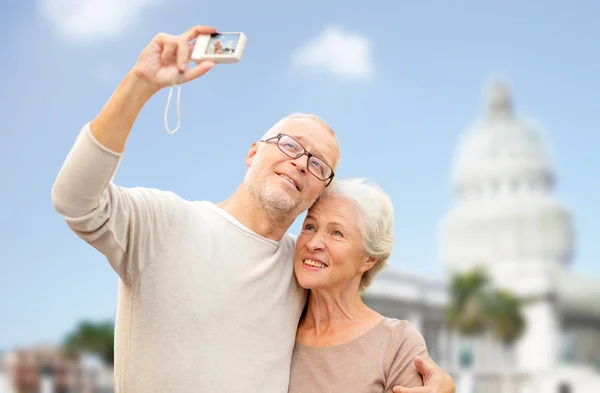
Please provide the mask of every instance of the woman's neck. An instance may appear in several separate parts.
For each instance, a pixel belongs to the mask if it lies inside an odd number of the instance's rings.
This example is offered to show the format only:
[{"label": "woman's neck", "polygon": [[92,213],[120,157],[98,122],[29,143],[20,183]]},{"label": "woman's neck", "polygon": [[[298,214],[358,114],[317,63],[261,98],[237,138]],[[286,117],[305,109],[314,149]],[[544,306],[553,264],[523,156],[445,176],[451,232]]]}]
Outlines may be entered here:
[{"label": "woman's neck", "polygon": [[383,318],[382,316],[365,305],[356,289],[351,291],[331,291],[309,290],[307,311],[299,326],[297,338],[303,344],[315,346],[337,345],[350,341],[367,331]]}]

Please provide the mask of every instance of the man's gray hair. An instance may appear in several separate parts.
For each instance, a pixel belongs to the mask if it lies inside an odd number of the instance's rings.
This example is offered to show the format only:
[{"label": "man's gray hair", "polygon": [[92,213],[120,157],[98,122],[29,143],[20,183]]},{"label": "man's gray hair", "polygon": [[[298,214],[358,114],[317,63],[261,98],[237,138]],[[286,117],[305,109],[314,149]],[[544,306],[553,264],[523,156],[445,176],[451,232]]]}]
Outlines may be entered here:
[{"label": "man's gray hair", "polygon": [[282,118],[275,123],[263,136],[263,138],[268,136],[275,135],[277,132],[274,130],[283,123],[291,120],[302,119],[312,120],[320,124],[326,129],[335,137],[337,142],[337,136],[332,128],[327,122],[317,115],[309,113],[293,113]]},{"label": "man's gray hair", "polygon": [[322,192],[319,198],[324,198],[328,196],[340,197],[352,201],[359,215],[361,233],[363,240],[363,248],[366,254],[377,259],[375,265],[363,274],[358,291],[363,292],[371,283],[375,275],[387,265],[394,243],[394,234],[393,230],[394,218],[393,204],[389,196],[377,185],[373,182],[362,178],[335,180]]}]

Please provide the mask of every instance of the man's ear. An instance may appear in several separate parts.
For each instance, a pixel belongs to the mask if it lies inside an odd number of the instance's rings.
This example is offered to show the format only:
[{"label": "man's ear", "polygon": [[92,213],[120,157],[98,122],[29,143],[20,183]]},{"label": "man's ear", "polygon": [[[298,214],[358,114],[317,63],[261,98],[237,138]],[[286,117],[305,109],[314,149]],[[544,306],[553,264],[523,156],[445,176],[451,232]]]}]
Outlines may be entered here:
[{"label": "man's ear", "polygon": [[254,141],[246,156],[245,161],[248,167],[250,167],[258,151],[259,145],[259,143],[255,142]]}]

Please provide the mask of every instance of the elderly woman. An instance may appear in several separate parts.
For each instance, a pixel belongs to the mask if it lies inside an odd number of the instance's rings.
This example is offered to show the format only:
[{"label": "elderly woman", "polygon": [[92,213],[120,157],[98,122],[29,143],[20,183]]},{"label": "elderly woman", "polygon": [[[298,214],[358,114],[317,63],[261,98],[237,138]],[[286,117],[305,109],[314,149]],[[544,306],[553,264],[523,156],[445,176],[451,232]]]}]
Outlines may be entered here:
[{"label": "elderly woman", "polygon": [[423,381],[412,360],[418,355],[428,357],[423,336],[405,321],[384,317],[364,304],[360,295],[372,281],[376,273],[386,266],[393,244],[393,206],[388,196],[376,186],[359,179],[333,181],[308,212],[297,240],[294,268],[300,286],[309,289],[307,307],[299,324],[293,357],[289,393],[308,392],[392,392],[393,386],[416,387],[423,386]]}]

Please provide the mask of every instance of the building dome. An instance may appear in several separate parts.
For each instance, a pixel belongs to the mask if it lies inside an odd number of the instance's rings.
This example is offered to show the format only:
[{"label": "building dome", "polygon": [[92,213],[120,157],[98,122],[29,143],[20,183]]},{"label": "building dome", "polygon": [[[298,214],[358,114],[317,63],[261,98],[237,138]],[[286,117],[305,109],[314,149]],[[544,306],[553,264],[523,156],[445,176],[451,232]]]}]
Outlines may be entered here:
[{"label": "building dome", "polygon": [[466,192],[480,188],[489,182],[499,182],[507,179],[537,184],[539,186],[552,187],[554,176],[549,156],[540,133],[541,131],[531,124],[526,123],[515,115],[511,96],[507,86],[497,80],[488,87],[486,96],[485,111],[482,117],[464,136],[458,148],[452,181],[455,192]]},{"label": "building dome", "polygon": [[555,177],[547,148],[540,129],[516,116],[508,87],[499,81],[488,85],[483,116],[465,133],[459,144],[452,172],[453,206],[441,223],[441,258],[446,267],[452,270],[461,270],[476,265],[496,265],[506,260],[516,264],[520,261],[552,261],[556,266],[571,259],[573,245],[570,214],[552,195]]}]

